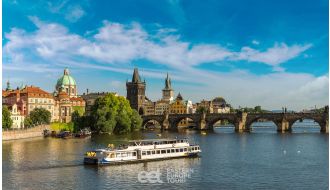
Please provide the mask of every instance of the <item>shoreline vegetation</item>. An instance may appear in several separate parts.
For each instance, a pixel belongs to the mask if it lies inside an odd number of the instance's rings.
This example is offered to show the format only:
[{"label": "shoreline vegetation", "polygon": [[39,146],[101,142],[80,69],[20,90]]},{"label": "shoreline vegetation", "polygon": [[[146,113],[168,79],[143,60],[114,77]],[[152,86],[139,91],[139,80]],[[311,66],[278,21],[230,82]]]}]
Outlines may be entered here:
[{"label": "shoreline vegetation", "polygon": [[142,125],[142,119],[136,110],[132,109],[128,100],[124,97],[120,96],[116,96],[112,94],[108,94],[103,97],[96,99],[95,103],[91,110],[91,115],[89,116],[83,115],[77,111],[72,112],[72,120],[74,132],[87,127],[92,131],[98,133],[121,134],[128,133],[133,131],[140,130]]}]

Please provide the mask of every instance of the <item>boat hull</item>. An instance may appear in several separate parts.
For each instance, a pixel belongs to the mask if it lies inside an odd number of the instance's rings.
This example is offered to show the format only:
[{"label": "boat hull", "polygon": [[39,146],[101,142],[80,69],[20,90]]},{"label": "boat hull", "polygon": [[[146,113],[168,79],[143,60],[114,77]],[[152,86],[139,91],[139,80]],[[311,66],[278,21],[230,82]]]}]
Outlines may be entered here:
[{"label": "boat hull", "polygon": [[190,153],[188,154],[183,156],[167,157],[161,158],[143,159],[128,160],[118,161],[107,161],[103,159],[95,158],[84,157],[84,164],[87,165],[95,165],[99,166],[114,165],[128,164],[139,163],[147,162],[152,161],[157,161],[173,159],[184,158],[188,158],[199,157],[198,153]]}]

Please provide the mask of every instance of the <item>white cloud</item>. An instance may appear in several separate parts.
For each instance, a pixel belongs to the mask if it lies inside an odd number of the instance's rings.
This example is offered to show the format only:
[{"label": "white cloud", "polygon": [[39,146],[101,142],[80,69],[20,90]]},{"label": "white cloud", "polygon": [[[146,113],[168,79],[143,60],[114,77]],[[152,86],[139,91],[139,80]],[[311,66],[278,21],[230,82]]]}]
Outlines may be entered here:
[{"label": "white cloud", "polygon": [[254,41],[253,39],[252,44],[257,45],[261,44],[260,43],[259,41],[255,40]]},{"label": "white cloud", "polygon": [[297,45],[288,46],[287,44],[283,43],[277,44],[279,43],[275,43],[274,47],[268,48],[266,51],[262,52],[258,50],[248,47],[243,47],[239,53],[235,56],[233,57],[234,61],[235,59],[240,60],[246,60],[250,62],[258,62],[266,64],[273,66],[276,66],[281,64],[300,55],[300,54],[308,49],[313,46],[311,44],[303,45]]},{"label": "white cloud", "polygon": [[[60,72],[65,66],[95,70],[104,70],[131,75],[132,71],[129,62],[140,59],[145,59],[157,64],[165,65],[171,71],[171,75],[177,86],[176,92],[182,91],[185,98],[193,97],[194,102],[206,98],[210,99],[216,96],[223,96],[235,106],[252,106],[259,104],[267,108],[280,108],[286,105],[293,105],[293,109],[298,109],[305,105],[322,105],[328,103],[328,76],[318,78],[308,74],[298,74],[286,73],[281,64],[298,56],[311,47],[311,44],[303,45],[288,45],[284,43],[277,43],[264,51],[249,47],[244,47],[238,52],[228,49],[218,44],[195,44],[181,40],[179,35],[176,35],[174,30],[160,28],[158,32],[154,35],[147,32],[137,23],[123,24],[104,21],[102,26],[96,31],[95,35],[85,37],[72,33],[64,26],[56,23],[48,23],[41,21],[36,17],[30,17],[31,21],[37,26],[37,31],[29,32],[15,28],[4,35],[8,41],[3,48],[4,62],[3,67],[4,71],[14,73],[30,71],[48,73]],[[195,66],[210,62],[221,62],[229,60],[242,60],[250,62],[259,62],[272,66],[275,73],[266,75],[254,75],[246,71],[242,71],[238,68],[232,72],[225,73],[196,69]],[[147,78],[163,79],[165,74],[161,69],[140,69],[141,74]],[[161,89],[148,87],[148,93],[153,94],[150,98],[157,100]],[[112,85],[114,87],[119,86],[117,79]],[[117,87],[122,91],[126,88]],[[80,89],[89,88],[84,86]]]},{"label": "white cloud", "polygon": [[85,15],[85,11],[83,10],[81,6],[77,5],[76,6],[70,7],[67,12],[65,16],[66,19],[71,22],[76,22]]}]

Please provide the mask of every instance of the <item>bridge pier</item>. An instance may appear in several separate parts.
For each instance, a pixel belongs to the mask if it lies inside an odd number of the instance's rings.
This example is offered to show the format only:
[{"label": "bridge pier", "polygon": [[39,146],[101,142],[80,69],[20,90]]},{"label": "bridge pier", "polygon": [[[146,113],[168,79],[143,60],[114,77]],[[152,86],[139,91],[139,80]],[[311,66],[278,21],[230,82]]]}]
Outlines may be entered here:
[{"label": "bridge pier", "polygon": [[292,129],[289,122],[285,120],[280,121],[282,122],[277,123],[277,131],[281,133],[287,132],[292,130]]},{"label": "bridge pier", "polygon": [[236,122],[235,125],[235,131],[238,132],[243,132],[247,131],[246,128],[246,123],[247,113],[243,112],[241,113],[239,113],[239,117],[238,117]]},{"label": "bridge pier", "polygon": [[206,118],[205,120],[206,116],[206,113],[203,113],[201,116],[200,120],[197,122],[197,129],[200,130],[204,130],[208,129],[207,123],[206,122]]},{"label": "bridge pier", "polygon": [[321,124],[320,125],[321,129],[320,132],[325,133],[329,133],[329,121],[327,120],[325,120],[325,122]]}]

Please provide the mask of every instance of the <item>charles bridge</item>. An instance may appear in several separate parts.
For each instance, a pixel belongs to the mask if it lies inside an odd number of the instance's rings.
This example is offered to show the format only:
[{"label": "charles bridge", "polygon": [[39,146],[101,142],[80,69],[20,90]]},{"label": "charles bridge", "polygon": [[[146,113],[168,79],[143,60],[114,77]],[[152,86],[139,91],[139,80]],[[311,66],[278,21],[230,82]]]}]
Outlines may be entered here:
[{"label": "charles bridge", "polygon": [[196,126],[198,130],[212,130],[213,126],[216,122],[226,120],[230,123],[234,125],[235,131],[239,132],[250,131],[252,123],[263,120],[275,122],[274,123],[277,127],[277,132],[282,132],[291,131],[293,124],[297,121],[301,121],[305,119],[311,119],[318,123],[321,129],[319,130],[322,132],[328,133],[328,127],[329,117],[327,109],[322,113],[302,113],[304,112],[296,113],[247,113],[243,112],[235,113],[220,113],[180,114],[171,114],[165,113],[162,115],[146,115],[142,116],[144,126],[150,121],[157,121],[160,125],[162,129],[167,130],[176,130],[180,121],[187,118],[191,119]]}]

